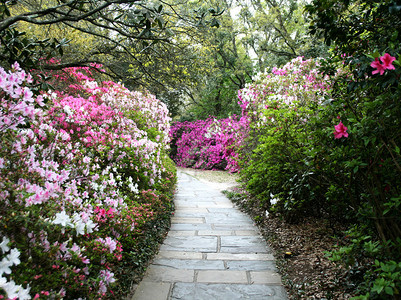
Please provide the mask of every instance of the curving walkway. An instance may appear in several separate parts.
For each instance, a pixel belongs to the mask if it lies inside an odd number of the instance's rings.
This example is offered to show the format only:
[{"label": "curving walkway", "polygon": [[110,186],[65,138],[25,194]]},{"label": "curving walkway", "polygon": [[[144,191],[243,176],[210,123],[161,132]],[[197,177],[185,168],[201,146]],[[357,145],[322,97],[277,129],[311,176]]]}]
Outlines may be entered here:
[{"label": "curving walkway", "polygon": [[194,300],[208,300],[215,299],[219,300],[250,299],[276,300],[287,299],[286,293],[281,284],[281,280],[276,271],[274,259],[270,250],[249,217],[234,207],[230,200],[218,191],[179,170],[178,175],[178,188],[175,198],[176,211],[172,221],[171,229],[161,248],[159,253],[147,270],[145,277],[136,290],[132,300],[164,300],[171,299]]}]

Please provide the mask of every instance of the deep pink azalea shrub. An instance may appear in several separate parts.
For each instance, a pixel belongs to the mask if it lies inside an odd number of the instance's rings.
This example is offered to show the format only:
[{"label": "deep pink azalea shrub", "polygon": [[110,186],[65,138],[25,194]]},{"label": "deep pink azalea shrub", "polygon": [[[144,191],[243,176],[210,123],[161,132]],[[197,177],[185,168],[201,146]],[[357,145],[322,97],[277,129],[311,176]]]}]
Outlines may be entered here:
[{"label": "deep pink azalea shrub", "polygon": [[[142,247],[146,247],[147,231],[154,230],[160,219],[166,218],[171,208],[169,197],[175,180],[174,169],[166,155],[170,119],[166,107],[152,95],[129,91],[119,84],[111,82],[98,83],[85,74],[85,70],[75,69],[65,70],[70,78],[75,78],[75,82],[67,92],[55,91],[35,96],[29,87],[32,82],[31,76],[14,64],[9,73],[0,68],[0,140],[0,295],[12,299],[51,298],[55,299],[98,298],[108,299],[117,297],[125,271],[121,267],[143,259]],[[143,190],[151,191],[151,195],[144,194]]]},{"label": "deep pink azalea shrub", "polygon": [[234,116],[224,119],[209,118],[205,120],[200,120],[192,122],[176,122],[172,125],[170,134],[172,142],[172,157],[179,167],[190,167],[200,169],[224,169],[233,172],[238,172],[238,164],[237,160],[238,154],[237,149],[242,140],[247,127],[247,119]]}]

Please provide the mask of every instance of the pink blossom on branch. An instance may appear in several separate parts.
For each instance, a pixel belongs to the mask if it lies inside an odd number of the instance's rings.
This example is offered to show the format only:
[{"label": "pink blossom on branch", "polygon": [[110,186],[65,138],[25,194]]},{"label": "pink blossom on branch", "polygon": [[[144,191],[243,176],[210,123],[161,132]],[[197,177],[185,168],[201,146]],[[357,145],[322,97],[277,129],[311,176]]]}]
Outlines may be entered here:
[{"label": "pink blossom on branch", "polygon": [[397,58],[393,57],[387,53],[385,53],[384,56],[380,57],[380,59],[382,62],[385,69],[391,70],[395,70],[395,68],[393,64],[392,66],[392,62]]},{"label": "pink blossom on branch", "polygon": [[380,75],[383,75],[385,70],[385,67],[380,63],[378,58],[375,58],[375,62],[374,60],[370,65],[371,67],[377,69],[371,72],[373,73],[371,74],[376,75],[374,74],[380,73]]},{"label": "pink blossom on branch", "polygon": [[395,70],[395,68],[393,64],[392,65],[393,62],[396,58],[392,56],[387,53],[384,54],[384,55],[380,57],[382,64],[380,62],[378,58],[375,58],[375,62],[374,60],[370,65],[371,67],[377,69],[373,71],[372,72],[373,75],[378,73],[381,75],[383,75],[386,69],[389,70]]},{"label": "pink blossom on branch", "polygon": [[348,128],[340,121],[340,123],[339,124],[335,126],[335,131],[333,132],[336,139],[340,139],[342,137],[348,137],[349,134],[346,132]]}]

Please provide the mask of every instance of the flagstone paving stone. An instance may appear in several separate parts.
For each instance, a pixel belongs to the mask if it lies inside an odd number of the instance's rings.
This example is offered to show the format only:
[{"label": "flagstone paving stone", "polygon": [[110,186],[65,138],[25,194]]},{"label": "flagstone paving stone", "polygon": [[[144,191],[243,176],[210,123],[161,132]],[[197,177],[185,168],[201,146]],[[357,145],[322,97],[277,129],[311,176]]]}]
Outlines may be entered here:
[{"label": "flagstone paving stone", "polygon": [[178,300],[187,300],[191,299],[195,300],[208,300],[212,299],[225,300],[241,300],[245,299],[256,300],[278,300],[287,299],[284,289],[280,286],[255,285],[235,284],[212,284],[190,283],[176,283],[173,289],[171,299]]},{"label": "flagstone paving stone", "polygon": [[244,299],[283,300],[288,299],[275,265],[274,257],[251,218],[237,209],[229,199],[209,185],[194,178],[183,172],[179,171],[178,176],[178,185],[175,201],[176,210],[169,233],[160,249],[158,254],[148,268],[144,278],[137,288],[132,300],[207,300],[211,299],[226,300]]}]

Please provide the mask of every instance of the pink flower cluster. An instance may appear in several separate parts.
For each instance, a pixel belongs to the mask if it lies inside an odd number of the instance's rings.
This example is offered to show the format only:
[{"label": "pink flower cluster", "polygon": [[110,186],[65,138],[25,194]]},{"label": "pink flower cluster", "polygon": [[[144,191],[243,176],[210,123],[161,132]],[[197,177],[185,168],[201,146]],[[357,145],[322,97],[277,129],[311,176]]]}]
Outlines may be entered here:
[{"label": "pink flower cluster", "polygon": [[347,133],[348,128],[340,121],[341,122],[337,125],[335,127],[334,135],[335,139],[340,139],[342,137],[348,137],[348,131]]},{"label": "pink flower cluster", "polygon": [[238,161],[237,162],[239,145],[244,135],[243,134],[247,127],[247,118],[239,118],[233,115],[232,117],[218,120],[214,118],[209,118],[206,120],[200,120],[193,122],[177,122],[172,125],[170,134],[177,150],[174,159],[178,166],[189,167],[204,169],[225,169],[231,172],[236,172],[239,170]]},{"label": "pink flower cluster", "polygon": [[[379,58],[376,57],[374,61],[369,65],[377,70],[372,71],[373,76],[374,75],[378,73],[381,75],[383,75],[386,69],[387,70],[395,70],[395,68],[393,64],[392,64],[395,60],[396,58],[392,56],[387,53],[386,53],[382,56],[381,56],[379,61]],[[380,63],[381,60],[382,63]]]},{"label": "pink flower cluster", "polygon": [[[119,237],[134,234],[135,219],[147,220],[141,215],[134,217],[129,224],[125,224],[126,217],[139,205],[132,197],[140,199],[140,189],[152,189],[163,180],[162,175],[165,170],[163,160],[168,144],[170,126],[167,107],[151,95],[128,91],[121,85],[111,82],[99,84],[80,69],[66,69],[69,78],[76,78],[68,93],[60,91],[35,96],[29,86],[32,82],[32,77],[15,64],[10,71],[0,70],[0,235],[6,243],[2,248],[11,247],[19,250],[21,263],[0,274],[1,288],[15,286],[21,291],[20,299],[31,299],[30,293],[36,297],[43,293],[52,298],[83,296],[88,293],[97,298],[107,298],[110,287],[115,281],[114,274],[125,247],[118,242]],[[94,244],[100,244],[105,250],[100,258]],[[149,218],[153,218],[152,207],[147,205]],[[16,294],[10,288],[8,296]],[[42,285],[52,290],[41,290]],[[4,251],[0,255],[0,262],[4,257]]]},{"label": "pink flower cluster", "polygon": [[257,126],[267,123],[267,120],[264,114],[264,110],[269,109],[271,103],[276,102],[294,108],[298,105],[310,102],[321,103],[325,95],[329,94],[332,84],[328,77],[322,74],[318,69],[320,63],[318,59],[310,59],[304,60],[303,57],[298,57],[289,62],[279,69],[275,67],[271,72],[257,74],[254,79],[254,83],[250,84],[244,89],[240,90],[238,94],[239,98],[239,104],[242,109],[242,115],[245,116]]}]

